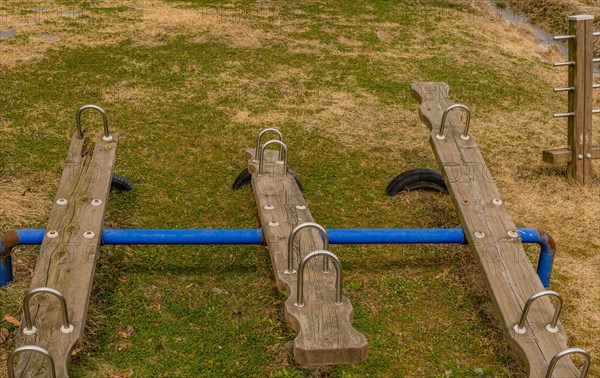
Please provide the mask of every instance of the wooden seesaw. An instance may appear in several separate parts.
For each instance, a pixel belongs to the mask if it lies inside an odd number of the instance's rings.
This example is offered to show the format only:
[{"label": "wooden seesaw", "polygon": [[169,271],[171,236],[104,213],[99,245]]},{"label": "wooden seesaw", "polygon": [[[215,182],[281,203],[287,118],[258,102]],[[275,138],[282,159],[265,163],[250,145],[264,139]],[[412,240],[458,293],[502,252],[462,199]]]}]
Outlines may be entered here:
[{"label": "wooden seesaw", "polygon": [[[327,230],[314,222],[302,195],[296,175],[288,172],[287,149],[278,130],[268,129],[259,134],[256,147],[247,150],[248,168],[237,183],[249,179],[252,183],[263,230],[102,230],[102,223],[116,155],[117,134],[109,134],[105,112],[96,106],[86,106],[77,111],[78,129],[73,138],[48,226],[38,237],[42,245],[30,291],[24,299],[24,320],[17,339],[18,346],[8,358],[9,377],[36,376],[66,377],[70,353],[82,336],[99,244],[250,244],[264,242],[268,245],[278,288],[287,298],[284,307],[287,322],[299,333],[294,342],[294,357],[298,363],[306,365],[357,363],[367,358],[368,346],[365,337],[352,327],[353,311],[350,301],[342,295],[342,265],[337,257],[327,249],[340,230]],[[543,281],[548,285],[553,251],[545,254],[550,264],[536,274],[520,243],[529,234],[514,226],[467,126],[462,130],[460,116],[451,110],[466,107],[452,104],[448,97],[449,87],[443,83],[416,83],[412,85],[413,94],[422,102],[419,113],[430,130],[431,143],[442,170],[445,183],[460,215],[464,229],[458,229],[461,238],[436,242],[465,242],[466,237],[477,259],[489,292],[511,345],[523,359],[531,377],[585,377],[589,364],[589,355],[581,349],[567,348],[565,331],[558,320],[561,300],[557,293],[544,289]],[[83,131],[79,119],[82,111],[92,108],[100,112],[104,122],[104,137],[93,142]],[[0,243],[3,248],[25,243],[24,236],[37,233],[18,230],[4,234]],[[587,359],[580,373],[568,357],[572,353],[581,354]],[[274,132],[278,138],[261,143],[265,132]],[[407,243],[401,238],[388,238],[378,243]],[[553,308],[548,296],[559,298],[558,309]],[[381,229],[371,235],[407,230]],[[337,243],[353,242],[337,236]],[[133,238],[123,237],[128,232],[138,235]],[[432,239],[424,238],[416,243],[429,243]],[[268,146],[278,146],[279,150],[269,150]],[[16,356],[20,356],[18,363],[13,365]]]}]

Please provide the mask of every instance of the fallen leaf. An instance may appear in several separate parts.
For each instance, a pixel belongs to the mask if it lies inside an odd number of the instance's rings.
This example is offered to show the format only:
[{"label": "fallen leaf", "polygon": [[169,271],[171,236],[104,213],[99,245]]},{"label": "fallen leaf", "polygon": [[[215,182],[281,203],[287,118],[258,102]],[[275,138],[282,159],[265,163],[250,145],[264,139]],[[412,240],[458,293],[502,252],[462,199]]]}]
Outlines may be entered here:
[{"label": "fallen leaf", "polygon": [[122,338],[126,338],[128,337],[127,333],[123,332],[124,331],[120,331],[118,332],[119,336],[121,336]]},{"label": "fallen leaf", "polygon": [[19,327],[20,325],[20,321],[14,317],[8,314],[5,314],[3,320],[16,327]]},{"label": "fallen leaf", "polygon": [[8,330],[4,328],[0,328],[0,344],[1,344],[5,343],[8,339],[9,335],[9,331]]},{"label": "fallen leaf", "polygon": [[125,331],[128,336],[129,336],[133,335],[135,331],[134,327],[133,327],[129,325],[127,325]]}]

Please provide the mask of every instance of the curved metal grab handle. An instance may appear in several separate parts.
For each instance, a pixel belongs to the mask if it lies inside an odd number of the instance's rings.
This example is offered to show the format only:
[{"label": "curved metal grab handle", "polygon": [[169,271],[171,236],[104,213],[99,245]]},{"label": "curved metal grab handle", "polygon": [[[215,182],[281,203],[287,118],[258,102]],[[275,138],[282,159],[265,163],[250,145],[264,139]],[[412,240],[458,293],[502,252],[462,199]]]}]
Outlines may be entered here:
[{"label": "curved metal grab handle", "polygon": [[[324,227],[314,222],[305,222],[295,227],[290,234],[288,241],[288,269],[283,273],[288,274],[293,274],[296,272],[293,268],[293,247],[296,236],[302,229],[309,228],[314,228],[318,230],[323,236],[323,250],[328,250],[329,244],[329,238],[327,232]],[[329,265],[328,260],[326,257],[323,263],[323,272],[329,272]]]},{"label": "curved metal grab handle", "polygon": [[36,333],[36,329],[33,325],[29,304],[30,299],[35,295],[42,293],[46,293],[54,295],[59,301],[61,305],[62,311],[62,316],[63,324],[60,329],[62,333],[69,333],[73,331],[73,326],[69,322],[67,307],[65,298],[60,292],[54,289],[46,287],[41,287],[30,290],[25,297],[23,303],[23,307],[25,319],[25,327],[23,331],[24,334],[29,335]]},{"label": "curved metal grab handle", "polygon": [[[258,134],[257,141],[254,158],[253,161],[258,161],[258,159],[260,151],[261,143],[263,135],[268,132],[272,132],[278,135],[279,139],[279,141],[283,142],[283,136],[281,132],[278,129],[274,128],[267,128],[265,129],[264,129]],[[282,156],[280,151],[279,160],[281,160]]]},{"label": "curved metal grab handle", "polygon": [[276,140],[270,140],[263,145],[260,151],[260,160],[259,165],[258,176],[262,176],[263,172],[264,162],[264,152],[267,146],[274,144],[278,144],[280,147],[279,153],[281,158],[282,149],[284,153],[284,172],[283,176],[287,178],[288,164],[288,150],[286,145],[282,141]]},{"label": "curved metal grab handle", "polygon": [[468,135],[468,131],[470,126],[470,122],[471,114],[470,110],[467,106],[460,104],[453,104],[446,108],[443,114],[439,132],[435,137],[439,140],[444,140],[445,138],[443,133],[445,126],[448,113],[452,110],[457,108],[465,110],[467,116],[466,121],[465,129],[463,134],[461,134],[461,139],[465,140],[469,140],[470,136]]},{"label": "curved metal grab handle", "polygon": [[304,305],[303,291],[304,271],[306,265],[313,257],[322,256],[329,257],[333,262],[336,268],[336,305],[342,305],[342,270],[341,263],[337,256],[329,251],[325,250],[317,250],[310,253],[303,258],[298,268],[297,289],[297,300],[295,304],[298,307],[303,307]]},{"label": "curved metal grab handle", "polygon": [[545,378],[551,378],[555,366],[558,361],[563,357],[570,354],[580,354],[584,356],[585,360],[584,365],[581,371],[580,378],[586,378],[589,367],[591,358],[588,352],[580,348],[569,348],[557,353],[552,359],[548,367],[547,374],[546,372]]},{"label": "curved metal grab handle", "polygon": [[523,334],[526,332],[526,328],[524,326],[527,316],[531,306],[535,300],[544,296],[552,296],[556,297],[558,301],[558,305],[556,309],[552,318],[551,323],[547,324],[546,328],[549,332],[554,333],[558,332],[557,323],[562,307],[563,302],[561,297],[557,292],[550,290],[544,290],[533,295],[528,299],[524,307],[521,317],[519,321],[513,328],[518,334]]},{"label": "curved metal grab handle", "polygon": [[79,138],[83,138],[84,131],[81,126],[81,115],[85,110],[89,109],[93,109],[97,111],[101,114],[103,120],[104,134],[103,138],[106,142],[112,139],[109,133],[108,124],[106,113],[103,109],[96,105],[90,104],[89,105],[85,105],[81,107],[77,110],[76,116],[77,130]]},{"label": "curved metal grab handle", "polygon": [[15,378],[14,372],[13,359],[19,354],[23,352],[36,352],[41,354],[45,357],[49,364],[50,368],[50,378],[55,378],[56,377],[54,361],[48,351],[38,346],[30,345],[26,345],[18,348],[13,351],[9,356],[7,360],[8,370],[8,378]]}]

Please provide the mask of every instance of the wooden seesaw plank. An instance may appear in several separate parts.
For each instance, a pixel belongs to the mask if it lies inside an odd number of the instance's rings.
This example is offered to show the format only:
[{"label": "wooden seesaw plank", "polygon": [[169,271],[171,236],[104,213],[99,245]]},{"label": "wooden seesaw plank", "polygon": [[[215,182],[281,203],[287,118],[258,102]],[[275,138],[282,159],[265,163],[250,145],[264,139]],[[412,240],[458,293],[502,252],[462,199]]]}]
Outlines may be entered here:
[{"label": "wooden seesaw plank", "polygon": [[[525,303],[532,295],[545,290],[524,251],[520,239],[513,231],[517,229],[503,203],[502,197],[494,182],[472,135],[468,141],[459,137],[464,132],[459,111],[455,109],[449,113],[444,131],[445,139],[439,140],[436,136],[439,132],[444,110],[453,103],[449,98],[450,87],[445,83],[429,82],[418,82],[411,85],[412,94],[421,104],[419,111],[421,119],[430,130],[430,142],[459,215],[470,247],[478,264],[487,288],[501,322],[502,328],[511,346],[520,356],[527,367],[530,377],[544,377],[552,358],[559,352],[567,348],[567,335],[559,321],[557,334],[545,330],[554,313],[554,307],[547,296],[535,301],[527,318],[525,334],[517,334],[512,328],[519,320]],[[555,367],[553,377],[579,377],[579,373],[569,358],[565,357]]]},{"label": "wooden seesaw plank", "polygon": [[[317,258],[308,263],[304,276],[304,307],[295,306],[297,298],[297,274],[285,274],[288,263],[288,238],[292,230],[299,224],[314,221],[300,190],[292,175],[283,176],[283,165],[276,163],[278,152],[270,150],[265,151],[264,172],[262,176],[257,175],[258,163],[254,162],[254,149],[250,149],[246,152],[249,159],[248,171],[252,174],[252,184],[259,211],[264,237],[269,249],[273,268],[279,291],[288,297],[284,306],[285,317],[288,324],[299,334],[294,341],[294,359],[301,365],[323,365],[357,363],[367,358],[368,345],[364,335],[352,328],[353,316],[353,309],[349,300],[343,296],[341,305],[335,305],[335,266],[330,264],[330,273],[322,273],[323,258]],[[293,260],[296,271],[301,258],[310,252],[323,248],[323,242],[318,232],[314,229],[303,229],[295,238],[300,241]]]},{"label": "wooden seesaw plank", "polygon": [[[70,322],[74,327],[73,332],[65,334],[60,331],[62,323],[61,308],[58,300],[51,295],[41,294],[31,300],[30,306],[33,324],[37,329],[36,333],[28,336],[23,333],[24,323],[23,320],[17,341],[18,346],[33,345],[46,349],[54,360],[56,377],[67,377],[67,366],[73,349],[81,339],[86,318],[98,251],[100,245],[104,214],[109,194],[118,141],[118,134],[112,134],[112,141],[105,141],[101,138],[94,143],[86,136],[80,139],[77,132],[73,136],[65,165],[38,258],[30,288],[47,287],[58,290],[65,298]],[[49,377],[47,361],[38,353],[25,352],[20,355],[15,371],[16,377]],[[58,237],[48,238],[48,231],[58,231]],[[67,205],[57,204],[58,199],[67,199]],[[83,234],[90,231],[95,234],[91,237],[87,237]]]}]

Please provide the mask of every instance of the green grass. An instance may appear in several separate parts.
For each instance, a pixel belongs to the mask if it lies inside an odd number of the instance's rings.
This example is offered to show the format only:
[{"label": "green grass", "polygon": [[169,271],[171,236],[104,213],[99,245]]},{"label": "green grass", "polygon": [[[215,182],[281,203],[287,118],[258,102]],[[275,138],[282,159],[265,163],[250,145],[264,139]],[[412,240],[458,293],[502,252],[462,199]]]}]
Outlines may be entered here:
[{"label": "green grass", "polygon": [[[289,38],[320,41],[316,52],[289,53],[289,41],[275,39],[258,48],[233,47],[213,35],[199,43],[188,29],[157,37],[156,46],[139,44],[133,37],[108,46],[80,47],[50,51],[34,62],[0,72],[0,114],[12,124],[3,141],[0,157],[1,177],[17,177],[47,194],[49,206],[74,127],[74,110],[85,103],[97,103],[107,109],[111,129],[121,135],[116,171],[137,183],[136,191],[111,195],[106,222],[112,228],[259,228],[259,220],[250,188],[233,191],[229,187],[244,164],[243,149],[253,146],[256,133],[263,127],[277,126],[284,132],[290,151],[290,163],[307,189],[305,196],[315,220],[329,228],[360,227],[456,227],[459,223],[448,197],[418,192],[390,200],[383,192],[388,181],[407,168],[436,167],[408,87],[412,81],[448,81],[456,99],[479,109],[503,111],[544,100],[541,78],[517,72],[540,67],[541,63],[505,54],[501,63],[516,70],[498,70],[496,61],[467,59],[487,46],[473,46],[470,24],[459,38],[444,27],[456,15],[473,14],[473,9],[444,2],[345,1],[332,4],[303,1],[296,4],[275,2],[271,7],[284,20],[300,19],[308,25],[306,31],[290,32]],[[71,365],[72,376],[105,376],[105,366],[141,377],[178,376],[264,376],[283,377],[444,376],[447,370],[460,377],[479,376],[472,370],[482,368],[484,376],[518,375],[521,368],[507,351],[494,318],[488,314],[489,300],[477,285],[464,278],[476,275],[467,248],[458,246],[333,246],[344,264],[344,293],[354,303],[356,328],[366,336],[370,346],[369,357],[363,364],[309,369],[294,364],[289,347],[295,336],[282,319],[283,296],[276,291],[267,250],[258,246],[102,247],[92,299],[89,336]],[[380,142],[365,141],[354,135],[356,124],[342,131],[331,131],[349,118],[336,114],[322,124],[305,124],[336,103],[330,92],[344,92],[390,113],[410,111],[414,118],[391,126],[384,118],[367,130]],[[400,29],[393,43],[380,42],[372,22],[398,22]],[[257,117],[276,110],[287,115],[284,121],[260,119],[253,124],[231,120],[242,109]],[[169,2],[178,7],[195,9],[210,6],[221,12],[226,1]],[[20,310],[8,286],[0,291],[4,312],[16,315]],[[109,88],[139,91],[137,97],[108,101],[104,95]],[[265,19],[251,19],[257,4],[240,5],[244,19],[259,28],[269,23]],[[334,14],[354,24],[339,25],[318,17],[323,14]],[[101,129],[93,115],[86,115],[83,122],[95,132]],[[360,47],[347,46],[338,39],[339,34],[360,42]],[[32,264],[31,248],[14,253]],[[387,50],[411,52],[394,58],[384,54]],[[420,33],[428,33],[427,44],[415,39]],[[127,7],[114,7],[108,13],[126,12]],[[301,73],[274,77],[274,71]],[[375,17],[360,27],[365,13]],[[136,332],[124,338],[127,326]]]}]

